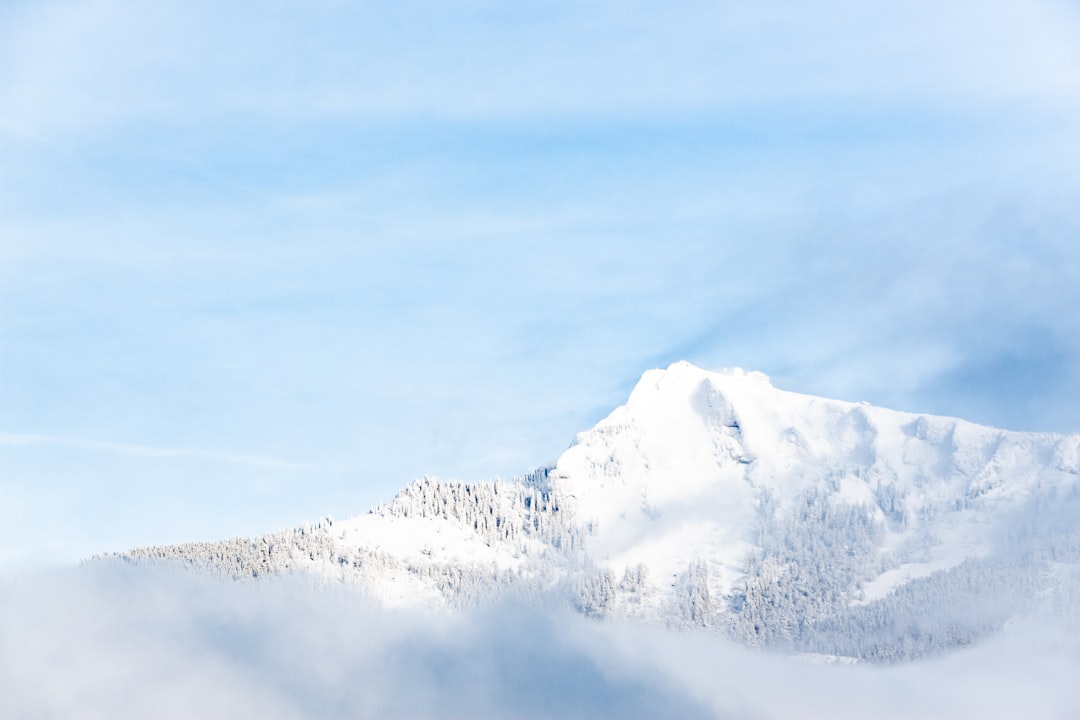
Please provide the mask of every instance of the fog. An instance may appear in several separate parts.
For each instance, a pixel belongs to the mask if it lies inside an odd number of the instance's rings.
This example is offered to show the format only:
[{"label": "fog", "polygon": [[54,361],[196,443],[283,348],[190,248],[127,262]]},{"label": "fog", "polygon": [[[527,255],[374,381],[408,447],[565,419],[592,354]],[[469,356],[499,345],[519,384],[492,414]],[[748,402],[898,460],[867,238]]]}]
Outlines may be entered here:
[{"label": "fog", "polygon": [[1072,718],[1080,716],[1080,644],[1065,624],[1029,621],[1016,624],[995,640],[936,660],[905,666],[881,667],[825,664],[746,651],[710,634],[589,621],[573,615],[504,603],[452,616],[376,609],[340,588],[312,589],[294,581],[235,583],[172,570],[95,566],[0,579],[0,717],[125,718],[492,718],[915,718]]}]

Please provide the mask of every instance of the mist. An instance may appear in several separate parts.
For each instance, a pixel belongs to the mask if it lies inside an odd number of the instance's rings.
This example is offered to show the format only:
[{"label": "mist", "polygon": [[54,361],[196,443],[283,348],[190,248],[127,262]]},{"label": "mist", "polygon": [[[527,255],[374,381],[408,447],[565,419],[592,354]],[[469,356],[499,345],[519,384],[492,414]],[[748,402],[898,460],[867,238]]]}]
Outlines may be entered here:
[{"label": "mist", "polygon": [[241,584],[171,569],[103,565],[21,575],[0,579],[0,716],[104,718],[435,718],[507,717],[512,718],[797,718],[1076,717],[1080,712],[1080,648],[1074,629],[1062,634],[1063,624],[1032,620],[1016,624],[993,641],[931,661],[891,667],[827,664],[748,651],[711,634],[587,620],[569,613],[504,602],[455,615],[377,609],[343,588],[313,588],[295,579]]}]

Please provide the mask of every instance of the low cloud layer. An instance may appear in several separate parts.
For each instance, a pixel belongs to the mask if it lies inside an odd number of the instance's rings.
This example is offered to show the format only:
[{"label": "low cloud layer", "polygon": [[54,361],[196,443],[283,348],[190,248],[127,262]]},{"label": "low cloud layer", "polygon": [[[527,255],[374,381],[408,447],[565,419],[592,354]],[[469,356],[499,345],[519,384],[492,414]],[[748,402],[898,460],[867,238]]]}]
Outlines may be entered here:
[{"label": "low cloud layer", "polygon": [[251,586],[156,572],[144,573],[110,567],[4,583],[2,604],[3,648],[0,652],[0,715],[11,717],[192,718],[284,718],[657,717],[673,712],[680,717],[710,717],[703,703],[673,689],[667,680],[621,669],[594,651],[595,633],[587,629],[588,643],[576,644],[580,622],[502,608],[459,618],[397,614],[368,608],[344,593],[318,592],[285,585]]},{"label": "low cloud layer", "polygon": [[1020,627],[983,646],[923,664],[887,668],[812,664],[804,660],[750,653],[710,635],[595,623],[576,617],[504,605],[450,617],[374,610],[339,590],[314,591],[287,584],[253,585],[222,582],[179,573],[98,567],[3,580],[0,584],[0,710],[3,717],[156,718],[436,718],[506,717],[523,718],[741,718],[1076,717],[1080,710],[1080,692],[1073,681],[1080,670],[1080,645],[1062,640],[1059,628]]}]

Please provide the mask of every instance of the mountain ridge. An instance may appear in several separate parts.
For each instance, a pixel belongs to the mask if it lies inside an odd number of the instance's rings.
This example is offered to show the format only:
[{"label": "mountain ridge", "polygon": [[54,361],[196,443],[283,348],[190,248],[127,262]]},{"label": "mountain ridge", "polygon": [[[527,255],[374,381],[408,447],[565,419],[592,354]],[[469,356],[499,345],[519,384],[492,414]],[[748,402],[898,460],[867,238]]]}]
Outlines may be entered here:
[{"label": "mountain ridge", "polygon": [[[410,483],[390,502],[342,522],[327,521],[254,539],[139,549],[113,557],[139,562],[168,559],[238,577],[300,573],[353,587],[380,603],[450,609],[511,593],[571,605],[586,615],[712,628],[749,645],[877,660],[906,659],[971,643],[995,631],[1033,603],[1069,594],[1080,558],[1074,513],[1080,502],[1080,436],[1004,431],[953,418],[908,413],[779,390],[761,373],[733,369],[710,372],[684,362],[644,373],[624,405],[578,436],[554,464],[514,480],[470,483],[424,479]],[[920,617],[916,603],[937,593],[943,609],[931,618]],[[1065,513],[1051,533],[1038,522],[1051,508]],[[986,592],[998,598],[993,604],[979,598]]]}]

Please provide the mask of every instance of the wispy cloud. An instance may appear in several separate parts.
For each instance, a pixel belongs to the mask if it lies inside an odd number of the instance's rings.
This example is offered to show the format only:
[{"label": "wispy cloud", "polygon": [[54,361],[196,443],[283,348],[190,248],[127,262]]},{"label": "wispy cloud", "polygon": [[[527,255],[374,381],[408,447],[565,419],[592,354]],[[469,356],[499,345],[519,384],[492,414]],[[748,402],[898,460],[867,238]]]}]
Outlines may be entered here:
[{"label": "wispy cloud", "polygon": [[76,7],[65,3],[14,4],[5,12],[6,82],[0,85],[5,129],[23,136],[152,120],[184,124],[231,116],[294,122],[297,118],[338,117],[380,121],[407,117],[481,121],[575,116],[682,115],[752,104],[817,100],[831,102],[904,101],[943,103],[951,107],[1014,102],[1075,106],[1080,95],[1077,9],[1070,3],[1039,0],[1027,3],[911,2],[881,7],[840,0],[810,6],[785,0],[738,8],[686,2],[658,14],[638,2],[616,9],[604,4],[549,3],[540,8],[509,10],[494,3],[445,4],[436,10],[423,3],[282,4],[256,18],[207,2],[139,4],[122,0],[96,0]]},{"label": "wispy cloud", "polygon": [[102,441],[34,434],[0,432],[0,445],[22,446],[41,445],[118,454],[135,458],[166,459],[180,458],[201,460],[219,463],[272,468],[296,468],[302,465],[273,457],[242,454],[195,448],[173,448],[136,444]]}]

